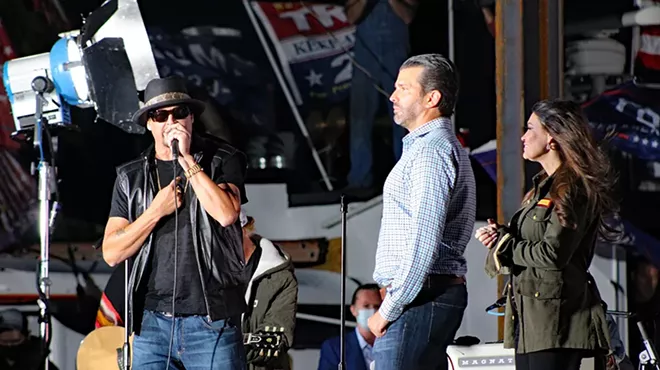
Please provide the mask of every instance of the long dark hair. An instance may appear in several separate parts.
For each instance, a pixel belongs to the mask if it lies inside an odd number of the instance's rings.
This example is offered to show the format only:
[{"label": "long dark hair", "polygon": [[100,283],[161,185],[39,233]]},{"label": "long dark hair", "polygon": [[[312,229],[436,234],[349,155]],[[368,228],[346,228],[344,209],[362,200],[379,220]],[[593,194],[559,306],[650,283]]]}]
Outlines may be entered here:
[{"label": "long dark hair", "polygon": [[580,203],[586,203],[586,215],[595,217],[600,222],[599,229],[601,235],[607,239],[614,238],[613,231],[605,222],[606,218],[618,212],[619,206],[614,197],[614,192],[616,181],[616,176],[605,151],[596,142],[592,135],[587,119],[579,105],[575,102],[557,99],[540,101],[533,106],[532,110],[543,126],[553,138],[562,163],[553,175],[553,180],[550,190],[550,195],[554,202],[559,220],[562,226],[574,229],[585,220],[578,220],[573,210]]}]

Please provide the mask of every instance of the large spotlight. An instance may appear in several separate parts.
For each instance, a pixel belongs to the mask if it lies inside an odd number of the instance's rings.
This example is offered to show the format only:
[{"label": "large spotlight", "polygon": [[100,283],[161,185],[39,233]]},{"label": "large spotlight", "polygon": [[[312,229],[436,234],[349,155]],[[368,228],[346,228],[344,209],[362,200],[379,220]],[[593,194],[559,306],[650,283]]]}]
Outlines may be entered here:
[{"label": "large spotlight", "polygon": [[3,69],[3,80],[10,102],[17,133],[34,129],[37,95],[32,86],[32,81],[39,76],[52,82],[54,89],[43,93],[43,115],[49,125],[66,127],[72,124],[70,117],[70,107],[93,108],[97,111],[98,117],[130,133],[144,133],[144,128],[131,122],[132,115],[139,107],[138,91],[144,89],[149,81],[159,76],[149,40],[136,0],[109,0],[86,18],[82,31],[73,31],[63,34],[48,53],[16,59],[6,62]]},{"label": "large spotlight", "polygon": [[[50,53],[46,53],[9,61],[3,65],[3,81],[11,105],[16,131],[21,132],[29,130],[35,126],[35,117],[37,101],[37,93],[33,88],[32,84],[35,79],[40,80],[52,81],[52,76],[50,64]],[[68,105],[62,101],[58,92],[52,89],[43,90],[44,101],[42,115],[53,125],[70,125],[70,121]]]}]

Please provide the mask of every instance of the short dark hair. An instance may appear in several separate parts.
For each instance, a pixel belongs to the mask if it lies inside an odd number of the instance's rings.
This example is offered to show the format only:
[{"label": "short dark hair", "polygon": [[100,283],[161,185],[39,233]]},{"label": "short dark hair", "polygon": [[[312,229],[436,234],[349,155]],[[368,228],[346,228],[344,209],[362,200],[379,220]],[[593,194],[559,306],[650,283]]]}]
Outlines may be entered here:
[{"label": "short dark hair", "polygon": [[358,293],[361,291],[366,290],[370,290],[378,292],[380,291],[380,287],[377,284],[371,283],[367,284],[363,284],[358,287],[354,292],[351,301],[351,305],[354,305],[356,301]]},{"label": "short dark hair", "polygon": [[454,113],[459,91],[459,77],[457,69],[453,62],[440,54],[423,54],[410,57],[403,63],[400,69],[415,67],[423,67],[423,71],[420,76],[419,81],[425,94],[433,90],[438,90],[442,96],[438,106],[441,115],[445,117],[451,117]]}]

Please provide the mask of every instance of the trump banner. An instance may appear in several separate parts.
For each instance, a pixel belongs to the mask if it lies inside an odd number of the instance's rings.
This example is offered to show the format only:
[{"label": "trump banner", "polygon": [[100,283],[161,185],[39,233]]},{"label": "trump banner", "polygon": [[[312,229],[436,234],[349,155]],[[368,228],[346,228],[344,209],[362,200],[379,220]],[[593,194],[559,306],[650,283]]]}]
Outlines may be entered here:
[{"label": "trump banner", "polygon": [[272,43],[285,79],[298,106],[305,105],[314,100],[321,100],[330,105],[342,102],[348,97],[352,75],[351,51],[355,42],[355,27],[349,24],[343,7],[329,4],[319,4],[272,2],[252,2],[251,5]]}]

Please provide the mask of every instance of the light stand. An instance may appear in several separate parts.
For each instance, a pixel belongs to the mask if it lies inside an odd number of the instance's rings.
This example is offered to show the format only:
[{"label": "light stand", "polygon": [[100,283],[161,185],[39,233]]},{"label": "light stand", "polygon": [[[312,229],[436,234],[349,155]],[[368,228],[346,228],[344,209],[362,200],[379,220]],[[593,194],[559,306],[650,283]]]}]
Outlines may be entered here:
[{"label": "light stand", "polygon": [[341,272],[340,270],[341,279],[340,292],[341,290],[340,305],[341,309],[340,314],[340,360],[338,365],[338,369],[341,370],[345,369],[345,319],[345,311],[346,267],[346,227],[347,205],[344,194],[342,194],[340,200],[341,224]]},{"label": "light stand", "polygon": [[38,304],[40,309],[40,333],[42,341],[42,352],[44,359],[44,370],[49,370],[49,348],[52,337],[49,307],[50,289],[51,282],[49,278],[49,245],[50,229],[49,225],[50,217],[50,198],[51,192],[49,188],[51,171],[51,167],[45,156],[44,134],[48,124],[47,120],[43,115],[43,107],[48,103],[43,95],[48,92],[52,92],[54,88],[53,84],[47,77],[39,76],[32,80],[31,87],[36,93],[36,105],[34,133],[34,145],[39,154],[39,159],[37,169],[39,173],[39,213],[40,253],[38,282],[39,294]]},{"label": "light stand", "polygon": [[[645,349],[639,353],[640,369],[651,369],[660,370],[660,365],[658,362],[658,354],[643,325],[642,320],[638,318],[637,321],[637,326]],[[624,318],[631,319],[634,315],[629,312],[623,311],[608,310],[607,313],[613,316],[626,317]]]},{"label": "light stand", "polygon": [[638,321],[637,324],[645,349],[645,350],[639,353],[640,366],[644,369],[653,369],[660,370],[660,366],[658,363],[658,355],[653,344],[649,338],[643,325],[641,321]]}]

